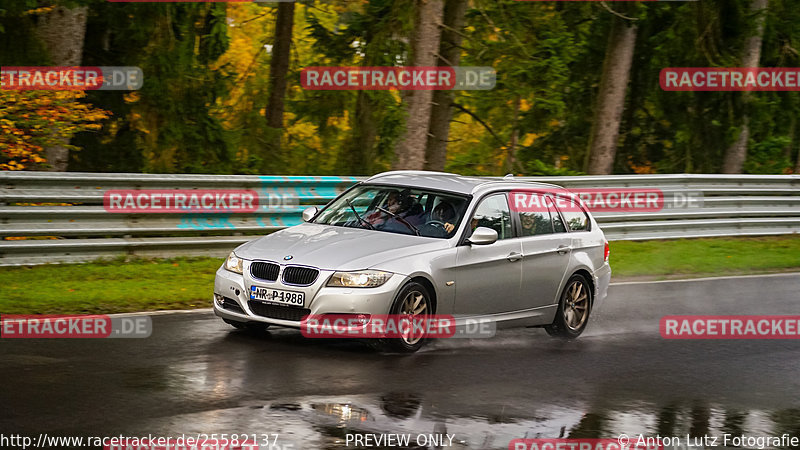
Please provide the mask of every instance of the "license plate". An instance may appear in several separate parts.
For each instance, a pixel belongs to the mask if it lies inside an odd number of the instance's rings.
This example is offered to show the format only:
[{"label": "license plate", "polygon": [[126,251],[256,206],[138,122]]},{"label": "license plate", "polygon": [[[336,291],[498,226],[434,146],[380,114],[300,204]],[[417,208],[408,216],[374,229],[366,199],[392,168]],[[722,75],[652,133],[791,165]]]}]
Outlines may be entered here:
[{"label": "license plate", "polygon": [[250,295],[250,300],[259,300],[283,304],[293,306],[304,306],[304,293],[279,290],[263,287],[251,286]]}]

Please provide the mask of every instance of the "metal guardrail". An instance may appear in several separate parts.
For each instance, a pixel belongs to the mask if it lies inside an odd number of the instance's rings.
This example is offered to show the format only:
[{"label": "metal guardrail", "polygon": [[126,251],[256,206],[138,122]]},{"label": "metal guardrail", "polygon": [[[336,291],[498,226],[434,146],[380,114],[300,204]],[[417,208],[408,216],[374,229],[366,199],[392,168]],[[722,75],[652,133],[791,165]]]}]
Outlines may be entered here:
[{"label": "metal guardrail", "polygon": [[[300,223],[300,211],[311,205],[322,206],[361,178],[330,176],[253,176],[0,172],[0,265],[11,265],[86,261],[99,258],[129,255],[168,257],[187,255],[224,256],[234,247],[254,237]],[[661,189],[665,194],[665,208],[656,212],[594,212],[609,240],[632,240],[692,237],[774,235],[800,232],[800,176],[710,175],[678,174],[660,175],[553,177],[519,177],[515,179],[549,182],[573,189],[602,188]],[[106,191],[119,189],[135,190],[148,189],[242,189],[254,191],[258,198],[259,209],[246,213],[110,213],[102,206]],[[689,193],[701,196],[703,206],[683,207],[673,200]]]}]

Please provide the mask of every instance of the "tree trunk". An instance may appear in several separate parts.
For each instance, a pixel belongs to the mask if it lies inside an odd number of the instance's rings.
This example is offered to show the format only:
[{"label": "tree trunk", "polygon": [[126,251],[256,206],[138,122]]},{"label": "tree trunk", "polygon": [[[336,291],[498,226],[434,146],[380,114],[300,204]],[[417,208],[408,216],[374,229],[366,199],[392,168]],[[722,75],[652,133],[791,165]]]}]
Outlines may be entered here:
[{"label": "tree trunk", "polygon": [[510,142],[508,146],[507,156],[504,165],[504,173],[506,174],[513,173],[515,168],[519,134],[519,115],[521,104],[521,98],[518,94],[514,100],[514,106],[513,127]]},{"label": "tree trunk", "polygon": [[[425,157],[433,95],[433,91],[426,90],[409,91],[408,99],[406,129],[395,150],[394,169],[405,169],[422,170],[425,166]],[[416,24],[412,44],[413,66],[435,66],[437,58],[441,33],[440,27],[443,13],[444,0],[416,0]]]},{"label": "tree trunk", "polygon": [[265,169],[271,168],[271,161],[277,160],[281,161],[285,159],[282,153],[280,144],[283,126],[284,107],[287,84],[287,76],[289,68],[294,18],[295,2],[282,2],[277,5],[278,10],[275,28],[270,66],[269,83],[269,98],[265,113],[268,130],[268,138],[266,153],[263,157]]},{"label": "tree trunk", "polygon": [[[69,8],[62,6],[56,6],[52,11],[40,17],[37,26],[37,36],[44,43],[53,65],[58,66],[80,66],[82,59],[88,10],[86,6]],[[69,140],[63,140],[63,146],[48,147],[44,150],[45,158],[51,166],[45,170],[63,172],[67,170],[68,164],[69,151],[67,147]]]},{"label": "tree trunk", "polygon": [[798,149],[798,152],[796,164],[794,171],[794,174],[800,174],[800,149]]},{"label": "tree trunk", "polygon": [[614,17],[608,41],[601,80],[590,139],[588,174],[612,174],[621,121],[624,109],[627,87],[629,81],[637,34],[637,26],[633,25],[618,17]]},{"label": "tree trunk", "polygon": [[337,166],[341,173],[350,173],[354,175],[369,175],[374,172],[376,155],[375,148],[378,131],[376,125],[374,101],[367,90],[360,90],[357,94],[355,110],[355,122],[353,126],[350,142],[346,152],[339,159],[341,163]]},{"label": "tree trunk", "polygon": [[[748,91],[743,94],[744,109],[745,111],[742,116],[740,134],[732,146],[728,148],[725,154],[723,165],[722,172],[728,174],[735,174],[742,173],[744,163],[747,155],[749,136],[750,136],[749,119],[747,111],[752,96]],[[764,30],[764,24],[766,13],[768,6],[768,0],[752,0],[750,6],[750,10],[756,17],[756,33],[748,39],[744,47],[744,52],[742,58],[742,67],[749,68],[755,68],[759,67]]]},{"label": "tree trunk", "polygon": [[[450,124],[452,117],[452,104],[454,100],[454,93],[450,90],[438,90],[433,92],[433,103],[431,113],[429,133],[426,148],[426,160],[425,169],[439,171],[443,171],[446,163],[446,155]],[[444,28],[442,32],[439,53],[438,66],[457,66],[460,62],[462,36],[461,31],[464,25],[464,16],[467,8],[468,0],[446,0],[444,8]]]},{"label": "tree trunk", "polygon": [[791,162],[793,151],[795,145],[796,135],[796,129],[797,125],[796,116],[792,115],[790,119],[788,139],[788,143],[784,148],[784,156],[787,161]]}]

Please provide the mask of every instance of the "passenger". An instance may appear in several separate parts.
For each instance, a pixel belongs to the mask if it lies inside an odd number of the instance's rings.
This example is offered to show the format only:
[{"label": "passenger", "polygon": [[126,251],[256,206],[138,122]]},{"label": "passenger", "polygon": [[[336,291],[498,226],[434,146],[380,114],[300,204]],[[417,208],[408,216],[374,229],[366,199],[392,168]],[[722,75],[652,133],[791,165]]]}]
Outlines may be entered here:
[{"label": "passenger", "polygon": [[522,236],[533,236],[535,233],[535,221],[533,213],[520,213],[520,218],[522,229]]},{"label": "passenger", "polygon": [[408,203],[408,207],[403,210],[402,216],[406,221],[415,226],[417,226],[426,222],[427,216],[425,212],[423,207],[417,200],[411,199]]},{"label": "passenger", "polygon": [[[399,192],[395,190],[389,192],[382,208],[392,213],[397,214],[401,206],[399,196]],[[371,225],[380,225],[385,223],[389,219],[388,215],[384,212],[377,210],[367,215],[366,219]]]}]

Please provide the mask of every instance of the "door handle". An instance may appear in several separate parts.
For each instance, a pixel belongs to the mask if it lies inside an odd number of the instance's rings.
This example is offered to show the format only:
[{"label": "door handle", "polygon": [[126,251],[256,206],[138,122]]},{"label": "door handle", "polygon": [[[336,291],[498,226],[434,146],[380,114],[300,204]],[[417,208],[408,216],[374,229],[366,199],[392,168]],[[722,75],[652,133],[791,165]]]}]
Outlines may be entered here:
[{"label": "door handle", "polygon": [[557,252],[562,255],[567,253],[572,249],[568,246],[564,245],[561,245],[557,247]]},{"label": "door handle", "polygon": [[522,254],[516,252],[512,252],[507,256],[507,260],[511,262],[515,262],[521,260],[523,256]]}]

